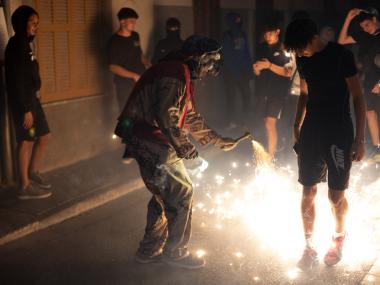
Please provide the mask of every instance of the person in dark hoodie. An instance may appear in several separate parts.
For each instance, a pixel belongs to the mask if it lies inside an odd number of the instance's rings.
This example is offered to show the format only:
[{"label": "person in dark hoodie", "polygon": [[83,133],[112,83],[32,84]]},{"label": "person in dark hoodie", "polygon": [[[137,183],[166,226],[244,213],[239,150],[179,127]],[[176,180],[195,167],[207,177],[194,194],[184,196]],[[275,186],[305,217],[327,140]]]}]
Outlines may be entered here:
[{"label": "person in dark hoodie", "polygon": [[135,159],[139,165],[142,178],[147,188],[153,195],[148,206],[147,224],[144,237],[137,252],[135,260],[140,263],[147,263],[164,262],[170,265],[187,269],[195,269],[203,267],[205,263],[202,258],[198,258],[189,252],[188,245],[191,234],[191,221],[193,197],[193,190],[191,181],[184,164],[183,159],[195,159],[198,155],[197,149],[189,139],[190,134],[201,146],[214,145],[226,151],[231,150],[238,144],[238,140],[222,137],[208,127],[203,117],[196,111],[193,81],[202,78],[207,75],[217,75],[221,58],[220,52],[221,48],[220,44],[213,39],[195,35],[188,38],[184,43],[181,51],[169,55],[146,71],[137,83],[120,116],[115,132],[127,146],[125,155]]},{"label": "person in dark hoodie", "polygon": [[229,114],[233,117],[230,119],[236,119],[235,116],[237,111],[235,111],[237,90],[241,99],[243,112],[247,115],[250,110],[250,92],[249,81],[253,76],[251,70],[251,66],[252,62],[249,50],[247,37],[245,33],[241,28],[242,22],[240,15],[233,12],[231,12],[226,15],[226,21],[228,26],[228,30],[224,34],[222,42],[224,62],[224,76],[226,87],[227,96],[226,100],[227,114]]},{"label": "person in dark hoodie", "polygon": [[21,188],[17,198],[22,199],[39,199],[49,197],[52,193],[47,190],[52,186],[44,180],[38,171],[37,164],[40,159],[49,138],[50,130],[38,96],[38,92],[41,86],[38,63],[34,52],[31,47],[33,40],[36,35],[38,29],[39,19],[38,13],[32,8],[24,5],[17,8],[11,18],[13,28],[15,32],[14,36],[10,38],[5,51],[5,65],[6,87],[9,99],[11,111],[14,123],[17,143],[18,161]]},{"label": "person in dark hoodie", "polygon": [[169,18],[166,22],[166,29],[167,37],[159,41],[155,48],[154,53],[152,60],[152,63],[156,63],[161,59],[165,57],[168,54],[173,51],[180,50],[182,46],[183,42],[180,35],[180,21],[176,18]]}]

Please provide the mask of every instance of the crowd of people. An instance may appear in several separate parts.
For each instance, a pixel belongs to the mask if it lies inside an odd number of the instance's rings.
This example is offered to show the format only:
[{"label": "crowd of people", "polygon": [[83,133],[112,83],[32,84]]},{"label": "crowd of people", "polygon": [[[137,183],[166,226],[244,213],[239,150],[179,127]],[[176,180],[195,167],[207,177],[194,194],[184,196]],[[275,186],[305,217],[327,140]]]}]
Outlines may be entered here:
[{"label": "crowd of people", "polygon": [[[314,201],[317,191],[317,184],[327,179],[332,210],[336,223],[332,246],[324,257],[326,265],[334,265],[341,260],[345,235],[345,219],[348,207],[345,192],[348,186],[352,161],[363,160],[365,145],[365,121],[367,120],[371,141],[369,156],[376,159],[380,158],[380,149],[378,120],[380,87],[380,30],[379,15],[375,9],[352,9],[348,14],[336,43],[334,30],[327,26],[320,30],[306,12],[296,13],[287,27],[282,41],[280,24],[272,20],[264,26],[262,42],[251,58],[247,35],[242,29],[242,19],[237,13],[229,13],[226,18],[228,29],[224,34],[221,43],[205,36],[193,35],[183,41],[180,36],[180,21],[174,17],[166,21],[167,37],[158,43],[151,61],[142,53],[139,34],[135,30],[138,13],[130,8],[123,8],[118,12],[119,28],[110,38],[107,47],[108,68],[114,77],[114,84],[120,111],[115,132],[126,146],[124,157],[136,159],[143,181],[152,195],[148,208],[147,224],[144,237],[136,254],[136,261],[142,263],[164,262],[174,266],[191,269],[203,267],[206,262],[191,253],[188,248],[191,231],[191,221],[193,194],[192,184],[182,159],[195,159],[199,154],[190,137],[203,146],[212,144],[226,151],[234,149],[240,140],[221,136],[209,127],[197,109],[194,94],[194,82],[208,75],[216,76],[222,68],[226,89],[227,113],[233,121],[236,101],[241,101],[242,113],[254,111],[256,123],[262,124],[265,130],[267,151],[274,162],[278,148],[278,122],[285,119],[284,129],[293,130],[294,138],[287,138],[288,147],[293,146],[298,155],[299,181],[303,186],[301,206],[306,246],[298,267],[306,271],[311,269],[317,261],[317,252],[313,243],[315,211]],[[20,175],[19,199],[38,199],[50,197],[49,185],[38,171],[38,163],[49,136],[49,127],[38,96],[38,91],[41,85],[37,62],[32,43],[38,29],[39,14],[30,6],[21,6],[11,15],[15,34],[9,41],[5,52],[6,84],[18,142],[18,163]],[[356,56],[344,45],[358,45],[358,51]],[[256,84],[254,97],[249,82],[254,79]],[[351,100],[354,111],[355,125],[351,118]],[[221,68],[222,56],[225,64]]]}]

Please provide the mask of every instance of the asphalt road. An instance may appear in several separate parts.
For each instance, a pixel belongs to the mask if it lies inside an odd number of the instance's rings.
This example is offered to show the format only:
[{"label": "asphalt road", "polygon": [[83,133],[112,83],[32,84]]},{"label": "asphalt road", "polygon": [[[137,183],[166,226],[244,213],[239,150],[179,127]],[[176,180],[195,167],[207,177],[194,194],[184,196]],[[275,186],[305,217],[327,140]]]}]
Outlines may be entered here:
[{"label": "asphalt road", "polygon": [[[260,187],[279,188],[278,184],[285,183],[273,173],[269,173],[264,181],[258,180],[252,187],[258,189],[259,195],[245,196],[238,201],[234,200],[234,194],[243,191],[244,172],[252,172],[248,165],[243,169],[244,164],[250,162],[249,156],[237,157],[233,155],[213,161],[206,176],[202,178],[194,178],[195,190],[193,233],[190,247],[193,251],[204,250],[207,264],[205,268],[195,271],[177,269],[164,265],[141,265],[134,262],[133,257],[145,227],[146,206],[150,197],[149,191],[142,189],[131,193],[115,201],[95,209],[75,218],[0,247],[0,285],[17,284],[63,284],[89,284],[184,285],[287,284],[340,284],[359,284],[375,259],[369,259],[350,267],[351,260],[345,260],[336,267],[328,268],[322,262],[315,270],[306,274],[294,270],[296,261],[302,253],[302,243],[293,248],[292,236],[299,237],[302,242],[302,231],[299,224],[292,225],[290,219],[299,220],[298,208],[299,198],[295,196],[294,207],[288,200],[280,201],[286,197],[293,197],[292,191],[284,197],[275,192],[278,201],[270,196],[269,204],[258,209],[265,201],[265,195],[272,192],[271,188],[261,192]],[[269,217],[267,207],[272,212],[276,212],[277,205],[288,205],[288,209],[278,211],[274,220]],[[253,231],[241,220],[243,216],[253,221]],[[252,206],[253,212],[243,211],[244,205]],[[291,258],[284,258],[284,253],[294,252]],[[273,230],[266,236],[262,232],[269,228]],[[295,211],[294,218],[288,213],[292,207]],[[240,165],[229,164],[234,158]],[[295,226],[297,233],[289,235]],[[297,180],[287,174],[286,179]],[[220,207],[229,203],[231,207]],[[326,209],[327,217],[332,214]],[[277,242],[282,244],[280,248],[276,246]],[[265,236],[271,240],[266,241]]]}]

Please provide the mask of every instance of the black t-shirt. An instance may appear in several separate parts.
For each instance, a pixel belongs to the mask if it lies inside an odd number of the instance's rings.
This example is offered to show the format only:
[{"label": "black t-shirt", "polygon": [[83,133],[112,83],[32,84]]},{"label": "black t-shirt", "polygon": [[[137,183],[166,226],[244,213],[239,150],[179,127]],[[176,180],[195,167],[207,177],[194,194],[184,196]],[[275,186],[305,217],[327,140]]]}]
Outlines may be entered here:
[{"label": "black t-shirt", "polygon": [[[107,48],[108,64],[113,64],[118,65],[128,70],[136,73],[141,75],[145,70],[145,68],[141,60],[142,51],[141,49],[139,36],[137,32],[132,32],[131,36],[127,37],[121,36],[116,33],[112,35],[108,43]],[[114,80],[115,84],[120,85],[127,84],[134,81],[133,80],[115,75]]]},{"label": "black t-shirt", "polygon": [[322,122],[329,124],[334,124],[336,123],[340,125],[346,122],[351,122],[349,96],[349,91],[345,79],[357,74],[357,70],[353,54],[341,45],[330,42],[323,50],[310,57],[297,57],[297,66],[301,78],[305,79],[308,87],[308,98],[306,110],[306,116],[305,121]]},{"label": "black t-shirt", "polygon": [[[268,69],[264,69],[266,70],[262,70],[260,75],[257,79],[258,89],[260,96],[277,97],[284,97],[288,92],[290,81],[288,78],[278,75]],[[262,43],[259,47],[257,51],[257,56],[256,60],[260,60],[266,58],[272,63],[279,66],[284,66],[290,61],[290,57],[287,57],[284,50],[281,47],[281,43],[270,46],[266,43]]]},{"label": "black t-shirt", "polygon": [[358,56],[358,60],[363,66],[363,72],[365,76],[364,83],[364,87],[367,93],[371,91],[374,86],[380,79],[380,69],[376,66],[374,61],[377,53],[380,53],[380,30],[374,35],[369,34],[363,31],[355,31],[351,33],[351,35],[359,47]]},{"label": "black t-shirt", "polygon": [[183,40],[179,37],[167,37],[167,38],[160,40],[155,48],[154,55],[152,59],[152,63],[156,63],[158,62],[171,52],[180,50],[183,44]]}]

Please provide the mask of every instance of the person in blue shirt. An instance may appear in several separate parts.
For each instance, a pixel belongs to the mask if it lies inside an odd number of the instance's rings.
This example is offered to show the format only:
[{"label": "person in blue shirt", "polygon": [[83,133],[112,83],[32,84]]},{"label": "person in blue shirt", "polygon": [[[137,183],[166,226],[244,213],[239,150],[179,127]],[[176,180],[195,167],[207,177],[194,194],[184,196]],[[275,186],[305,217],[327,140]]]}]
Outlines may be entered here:
[{"label": "person in blue shirt", "polygon": [[239,96],[242,104],[242,110],[246,115],[250,110],[250,92],[249,81],[252,77],[251,66],[252,61],[248,45],[248,40],[245,32],[241,30],[242,22],[239,14],[232,12],[226,15],[226,21],[229,29],[224,32],[222,43],[224,62],[224,70],[223,68],[227,96],[226,100],[228,111],[227,113],[234,119],[234,115],[237,114],[236,106],[237,96]]}]

